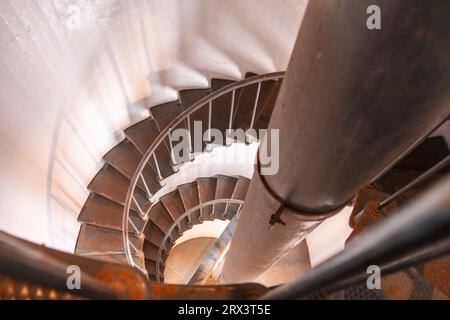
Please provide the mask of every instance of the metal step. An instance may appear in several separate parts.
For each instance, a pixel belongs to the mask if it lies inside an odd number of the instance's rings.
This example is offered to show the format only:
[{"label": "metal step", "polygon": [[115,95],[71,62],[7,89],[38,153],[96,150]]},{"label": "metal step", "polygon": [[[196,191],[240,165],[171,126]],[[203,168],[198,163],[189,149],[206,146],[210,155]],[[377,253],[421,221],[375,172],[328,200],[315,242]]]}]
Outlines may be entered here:
[{"label": "metal step", "polygon": [[[160,133],[155,121],[150,118],[148,118],[135,124],[124,131],[127,137],[141,154],[144,155]],[[171,165],[169,150],[165,144],[161,144],[156,150],[155,155],[157,160],[158,166],[155,163],[154,159],[150,159],[148,163],[154,170],[154,171],[158,173],[158,167],[162,179],[163,179],[175,173]]]},{"label": "metal step", "polygon": [[145,240],[150,242],[159,247],[161,244],[165,235],[165,233],[157,226],[149,221],[149,225],[147,229],[146,227],[144,233]]},{"label": "metal step", "polygon": [[[186,211],[198,205],[199,205],[199,199],[197,183],[195,181],[190,183],[184,184],[177,187],[185,210]],[[190,225],[201,223],[202,221],[200,210],[196,210],[190,214],[188,220]]]},{"label": "metal step", "polygon": [[[150,259],[145,259],[145,267],[149,276],[150,281],[157,281],[156,274],[156,266],[155,261],[149,260]],[[160,281],[163,282],[164,282],[164,276],[163,278],[164,272],[164,267],[162,266],[160,266]]]},{"label": "metal step", "polygon": [[[75,253],[80,255],[97,254],[108,254],[111,252],[124,252],[123,240],[121,231],[111,229],[87,224],[82,224],[76,246]],[[143,243],[143,239],[140,239],[134,236],[130,236],[129,239],[138,250],[142,250]]]},{"label": "metal step", "polygon": [[[155,121],[160,132],[164,130],[182,111],[181,103],[177,100],[172,102],[162,104],[150,108],[150,112],[153,117],[154,121]],[[169,136],[167,137],[164,142],[167,148],[171,152],[172,150]],[[183,121],[182,123],[175,127],[175,129],[187,129],[186,121]],[[175,164],[175,159],[171,159],[173,165],[178,165],[182,164],[182,161],[178,161]],[[190,155],[181,155],[183,160],[185,156],[187,160]]]},{"label": "metal step", "polygon": [[[209,178],[203,177],[197,179],[197,182],[199,198],[200,203],[204,203],[215,199],[215,192],[216,188],[217,180],[216,178]],[[212,206],[208,206],[201,209],[201,214],[202,220],[212,220]]]},{"label": "metal step", "polygon": [[[109,199],[123,206],[125,205],[126,197],[130,181],[111,166],[106,163],[90,183],[88,186],[89,190]],[[134,194],[135,198],[143,212],[145,212],[150,208],[151,202],[146,198],[146,194],[138,188],[136,188]],[[131,207],[134,211],[139,212],[138,208],[133,201]]]},{"label": "metal step", "polygon": [[[174,221],[179,217],[185,212],[182,200],[178,190],[169,193],[161,197],[160,201],[170,215]],[[180,233],[181,233],[192,227],[188,222],[189,219],[186,217],[180,221],[178,229]]]},{"label": "metal step", "polygon": [[152,207],[149,213],[149,219],[147,224],[144,230],[145,237],[150,239],[150,234],[148,233],[152,231],[152,224],[154,224],[162,233],[166,234],[169,230],[171,226],[174,221],[161,202],[156,202]]},{"label": "metal step", "polygon": [[[140,153],[127,138],[113,148],[103,157],[104,161],[113,167],[128,179],[131,180],[140,162],[142,157]],[[148,164],[143,171],[143,175],[145,182],[141,179],[138,180],[137,186],[146,193],[150,192],[151,196],[160,189],[160,184],[158,183],[157,174]]]},{"label": "metal step", "polygon": [[276,81],[272,87],[268,97],[264,99],[262,105],[261,110],[258,114],[255,123],[254,127],[258,130],[263,129],[267,129],[269,124],[272,113],[280,90],[282,85],[282,78],[281,80]]},{"label": "metal step", "polygon": [[[250,183],[250,180],[244,177],[240,176],[239,176],[234,189],[231,199],[244,200]],[[229,204],[226,210],[225,218],[231,220],[236,214],[238,212],[239,206],[238,204]]]},{"label": "metal step", "polygon": [[[241,89],[233,122],[233,128],[238,129],[238,128],[246,130],[250,128],[252,121],[253,113],[256,100],[258,96],[258,101],[256,109],[253,128],[256,128],[255,124],[256,124],[263,111],[265,111],[264,115],[269,114],[269,119],[273,108],[273,104],[270,108],[267,103],[270,99],[273,89],[277,83],[276,81],[266,81],[261,83],[260,91],[258,95],[258,84],[249,85]],[[247,71],[245,77],[246,79],[257,75]]]},{"label": "metal step", "polygon": [[[189,116],[189,123],[191,135],[191,143],[192,151],[194,151],[194,121],[201,121],[201,136],[196,138],[202,140],[201,149],[199,145],[196,151],[202,152],[205,150],[206,144],[203,140],[203,135],[208,128],[209,115],[208,117],[209,104],[202,107],[201,109]],[[183,111],[189,108],[196,102],[210,94],[210,88],[205,89],[199,89],[181,90],[179,93]]]},{"label": "metal step", "polygon": [[[229,127],[229,123],[231,111],[232,99],[232,92],[216,99],[212,103],[212,127],[220,130],[225,140],[225,135],[226,131]],[[235,82],[236,81],[231,80],[219,79],[211,79],[211,93],[222,88],[225,86]],[[234,102],[233,109],[236,110],[237,102],[238,92],[236,92]],[[213,141],[213,145],[225,145],[225,141],[218,143],[217,141]]]},{"label": "metal step", "polygon": [[144,255],[146,260],[151,260],[155,262],[157,261],[157,256],[159,251],[159,247],[148,241],[144,241],[143,249]]},{"label": "metal step", "polygon": [[[216,175],[217,182],[215,194],[215,199],[229,199],[231,198],[237,182],[237,178],[221,175]],[[219,219],[225,219],[226,211],[225,213],[226,204],[216,204],[213,211],[212,216]]]},{"label": "metal step", "polygon": [[[83,207],[79,215],[78,220],[80,222],[117,230],[122,230],[122,219],[124,207],[104,197],[91,192]],[[144,229],[145,221],[138,217],[137,213],[133,211],[130,211],[130,218],[140,233]],[[129,232],[136,233],[136,232],[130,225]]]},{"label": "metal step", "polygon": [[[150,108],[150,112],[160,131],[161,131],[167,127],[182,111],[181,103],[177,100],[178,101],[174,101],[154,106]],[[187,128],[183,123],[176,127]]]},{"label": "metal step", "polygon": [[[148,274],[151,275],[155,276],[155,280],[153,281],[156,281],[156,270],[157,260],[159,249],[159,248],[148,242],[145,242],[143,252],[144,250],[146,270]],[[163,277],[164,272],[165,264],[167,260],[168,256],[163,250],[162,253],[160,261],[159,260],[160,266],[160,277]],[[171,246],[170,247],[169,245],[168,250],[170,250]]]}]

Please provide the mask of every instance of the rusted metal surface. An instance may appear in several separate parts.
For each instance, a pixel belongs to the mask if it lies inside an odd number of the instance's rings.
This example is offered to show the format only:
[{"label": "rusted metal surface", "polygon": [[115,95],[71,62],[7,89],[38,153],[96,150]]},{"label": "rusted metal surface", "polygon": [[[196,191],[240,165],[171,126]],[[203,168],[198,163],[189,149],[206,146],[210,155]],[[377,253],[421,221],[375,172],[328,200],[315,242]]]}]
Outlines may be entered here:
[{"label": "rusted metal surface", "polygon": [[417,267],[417,270],[430,282],[450,299],[450,255],[446,255],[437,259],[427,262]]},{"label": "rusted metal surface", "polygon": [[[86,298],[99,299],[148,299],[148,280],[139,271],[124,265],[109,263],[65,253],[28,242],[1,232],[0,237],[0,274],[35,286],[43,286],[60,292],[72,294]],[[67,280],[69,276],[67,272],[69,266],[79,266],[82,284],[79,290],[70,290],[67,286]]]},{"label": "rusted metal surface", "polygon": [[[357,194],[353,203],[353,209],[349,219],[349,226],[354,229],[348,241],[358,234],[362,232],[364,228],[378,221],[381,216],[388,215],[390,211],[406,204],[419,195],[426,189],[438,181],[445,174],[450,172],[450,166],[439,164],[449,158],[450,150],[442,137],[429,137],[419,144],[389,170],[369,185],[363,188]],[[386,205],[380,206],[384,201],[394,194],[399,194]],[[421,178],[427,171],[439,165],[439,170],[434,170],[428,174],[426,179]],[[406,189],[407,184],[412,186]]]},{"label": "rusted metal surface", "polygon": [[[258,298],[268,291],[267,287],[257,284],[250,284],[219,286],[190,286],[165,284],[154,282],[145,284],[142,280],[127,273],[124,273],[117,270],[107,270],[99,274],[99,280],[108,284],[110,287],[119,292],[126,292],[128,293],[120,298],[127,299],[140,300],[144,299],[159,300],[253,300]],[[87,299],[81,296],[33,284],[30,282],[22,281],[8,277],[0,276],[0,300],[74,300]]]},{"label": "rusted metal surface", "polygon": [[437,164],[406,185],[399,190],[395,193],[384,200],[379,204],[378,208],[381,209],[387,206],[392,202],[401,197],[406,193],[420,185],[436,176],[438,172],[450,164],[450,154],[446,157]]},{"label": "rusted metal surface", "polygon": [[[134,300],[145,299],[254,299],[264,294],[267,290],[264,286],[253,284],[222,286],[181,286],[167,285],[151,282],[138,270],[125,265],[96,260],[62,252],[37,245],[4,233],[0,231],[0,299],[76,299],[80,298],[97,299],[130,299]],[[70,275],[67,271],[69,266],[78,266],[80,273],[81,289],[69,289],[67,282]]]},{"label": "rusted metal surface", "polygon": [[42,286],[34,285],[28,282],[22,281],[8,277],[2,276],[0,274],[0,300],[77,300],[82,298],[76,295],[58,291],[53,289]]},{"label": "rusted metal surface", "polygon": [[376,202],[370,207],[376,208],[381,201],[389,196],[389,194],[380,190],[376,188],[372,185],[369,185],[360,190],[357,194],[353,202],[352,212],[349,218],[349,225],[351,228],[355,228],[361,216],[362,211],[367,207],[367,203],[370,201]]},{"label": "rusted metal surface", "polygon": [[268,291],[267,287],[257,284],[224,285],[210,286],[188,286],[178,285],[162,284],[153,282],[151,285],[151,299],[158,300],[250,300],[258,298]]},{"label": "rusted metal surface", "polygon": [[381,277],[382,286],[380,290],[371,290],[367,289],[367,284],[365,283],[345,289],[342,293],[342,299],[351,300],[448,300],[449,296],[444,293],[429,281],[415,268],[409,268],[409,269],[384,276]]},{"label": "rusted metal surface", "polygon": [[415,264],[441,256],[450,252],[450,236],[448,232],[450,225],[450,176],[446,179],[408,206],[396,212],[389,217],[372,226],[347,245],[344,250],[321,264],[291,283],[277,288],[262,298],[269,299],[289,299],[307,297],[318,291],[338,290],[362,280],[367,281],[367,267],[374,265],[379,266],[382,275],[386,275],[410,267]]},{"label": "rusted metal surface", "polygon": [[[81,298],[100,299],[130,299],[134,300],[149,299],[161,300],[166,299],[255,299],[269,290],[260,284],[250,284],[223,286],[193,286],[171,285],[150,282],[137,270],[127,266],[99,261],[61,252],[31,243],[8,235],[0,232],[0,299],[77,299]],[[66,281],[68,277],[67,266],[75,265],[79,267],[81,272],[81,290],[69,290]]]},{"label": "rusted metal surface", "polygon": [[[387,206],[379,209],[379,203],[388,198],[390,194],[394,194],[413,181],[421,176],[421,174],[434,166],[447,157],[449,153],[449,149],[441,137],[430,137],[420,144],[401,161],[370,185],[364,188],[357,194],[349,223],[354,230],[347,240],[348,242],[360,235],[370,226],[389,216],[393,210],[408,203],[441,178],[443,173],[448,172],[448,167],[437,171],[427,179],[414,184],[414,188],[409,188]],[[450,254],[439,258],[416,265],[412,268],[382,277],[383,288],[375,294],[362,285],[346,289],[345,294],[346,299],[366,298],[377,299],[450,299]]]},{"label": "rusted metal surface", "polygon": [[372,199],[367,202],[363,210],[358,213],[354,218],[350,217],[351,222],[353,226],[353,230],[352,232],[346,241],[350,241],[362,232],[366,227],[371,225],[377,222],[384,214],[379,210],[377,208],[381,200]]}]

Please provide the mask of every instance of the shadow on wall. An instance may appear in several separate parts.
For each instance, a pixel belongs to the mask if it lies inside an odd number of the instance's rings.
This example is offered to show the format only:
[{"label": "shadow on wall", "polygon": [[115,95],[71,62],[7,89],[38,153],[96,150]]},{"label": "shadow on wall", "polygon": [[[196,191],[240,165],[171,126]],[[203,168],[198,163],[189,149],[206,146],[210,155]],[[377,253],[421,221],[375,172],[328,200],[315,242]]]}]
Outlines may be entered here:
[{"label": "shadow on wall", "polygon": [[285,70],[294,44],[307,2],[306,0],[288,1],[259,0],[209,1],[207,6],[203,0],[181,1],[178,7],[180,34],[184,35],[180,40],[179,60],[183,61],[208,77],[223,77],[235,80],[240,79],[245,72],[264,73]]}]

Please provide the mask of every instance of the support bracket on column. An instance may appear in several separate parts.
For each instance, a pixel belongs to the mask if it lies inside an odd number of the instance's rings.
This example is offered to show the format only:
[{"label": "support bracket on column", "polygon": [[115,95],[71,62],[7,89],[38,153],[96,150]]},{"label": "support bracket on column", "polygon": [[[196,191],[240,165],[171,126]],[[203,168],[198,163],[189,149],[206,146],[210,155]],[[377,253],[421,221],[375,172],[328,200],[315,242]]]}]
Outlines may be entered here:
[{"label": "support bracket on column", "polygon": [[273,227],[276,223],[281,224],[285,226],[286,224],[281,218],[282,213],[284,212],[285,208],[284,204],[282,204],[275,213],[271,216],[269,224]]},{"label": "support bracket on column", "polygon": [[256,169],[265,190],[274,199],[279,203],[279,207],[275,213],[271,215],[269,223],[273,228],[277,224],[286,225],[285,221],[283,221],[281,217],[283,213],[287,210],[291,213],[301,215],[310,215],[318,218],[323,220],[330,217],[334,215],[348,205],[353,201],[354,197],[353,197],[343,205],[341,207],[325,212],[311,212],[307,210],[297,208],[293,206],[288,203],[277,194],[268,184],[263,175],[261,175],[259,153],[257,157]]}]

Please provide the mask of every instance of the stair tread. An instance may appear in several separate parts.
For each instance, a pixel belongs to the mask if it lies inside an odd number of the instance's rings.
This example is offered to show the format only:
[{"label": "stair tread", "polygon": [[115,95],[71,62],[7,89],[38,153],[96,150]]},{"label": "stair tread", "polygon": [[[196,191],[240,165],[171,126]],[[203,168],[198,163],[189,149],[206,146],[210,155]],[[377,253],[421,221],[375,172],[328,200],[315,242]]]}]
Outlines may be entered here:
[{"label": "stair tread", "polygon": [[145,240],[150,242],[156,246],[160,246],[165,234],[158,226],[152,223],[148,223],[148,228],[146,228],[144,232]]},{"label": "stair tread", "polygon": [[[182,108],[181,104],[178,100],[167,103],[161,104],[150,108],[150,112],[154,119],[160,132],[164,130],[176,117],[182,113]],[[174,128],[176,129],[187,129],[185,122],[187,121],[184,121]],[[171,151],[171,147],[169,137],[164,141],[167,149]],[[182,161],[177,161],[176,165],[184,162]],[[185,162],[187,162],[189,158],[185,158]],[[182,160],[184,157],[182,154]]]},{"label": "stair tread", "polygon": [[[185,213],[185,211],[181,197],[177,189],[174,191],[169,193],[165,195],[160,198],[160,201],[166,209],[167,211],[173,219],[174,220],[178,219],[179,217]],[[188,227],[188,218],[185,218],[180,221],[181,231],[185,231]]]},{"label": "stair tread", "polygon": [[242,176],[239,176],[237,179],[236,185],[235,187],[231,198],[233,199],[244,200],[250,183],[250,179],[246,178]]},{"label": "stair tread", "polygon": [[[112,166],[129,180],[131,180],[142,158],[141,154],[129,140],[125,139],[113,148],[103,157],[104,161]],[[150,166],[147,165],[142,172],[149,191],[154,194],[161,188],[157,180],[157,175]],[[146,187],[141,179],[139,179],[137,185],[146,193]]]},{"label": "stair tread", "polygon": [[[255,98],[257,90],[257,84],[242,88],[239,95],[237,99],[237,104],[233,118],[233,128],[247,130],[250,125]],[[257,74],[248,71],[245,75],[245,79],[255,76]],[[243,142],[242,140],[238,142]]]},{"label": "stair tread", "polygon": [[[147,272],[151,281],[156,281],[156,265],[154,261],[153,260],[145,259],[145,264]],[[163,280],[164,268],[163,266],[160,266],[160,280]]]},{"label": "stair tread", "polygon": [[157,261],[157,256],[159,251],[159,247],[148,241],[144,241],[143,249],[144,255],[146,260],[151,260],[155,262]]},{"label": "stair tread", "polygon": [[[80,255],[99,252],[99,253],[104,252],[104,253],[113,251],[118,252],[124,251],[123,243],[122,232],[117,230],[85,224],[82,224],[76,246],[75,253]],[[131,235],[129,238],[139,251],[142,249],[143,241]]]},{"label": "stair tread", "polygon": [[[246,130],[250,128],[254,107],[256,100],[258,84],[254,84],[242,88],[240,92],[233,121],[233,128],[240,128]],[[261,82],[261,87],[256,110],[253,128],[257,129],[256,124],[261,116],[269,114],[269,119],[274,106],[270,107],[267,103],[271,96],[273,88],[277,85],[277,81],[269,81]],[[257,75],[255,73],[247,72],[245,76],[246,79]]]},{"label": "stair tread", "polygon": [[147,234],[151,229],[151,223],[155,224],[164,234],[168,231],[174,221],[170,215],[164,207],[161,202],[156,202],[152,207],[149,212],[149,220],[145,228],[144,233]]},{"label": "stair tread", "polygon": [[[238,179],[233,177],[221,175],[216,176],[217,181],[215,199],[230,199],[234,191]],[[226,204],[216,204],[214,207],[213,216],[216,218],[223,218],[225,214]]]},{"label": "stair tread", "polygon": [[[129,185],[129,180],[111,166],[106,163],[90,183],[88,187],[89,190],[105,197],[115,202],[124,206]],[[139,204],[141,209],[145,211],[149,209],[151,202],[146,198],[146,194],[138,188],[135,188],[134,196]],[[133,202],[131,208],[136,211],[139,211]]]},{"label": "stair tread", "polygon": [[[208,128],[209,117],[208,112],[209,107],[205,105],[200,109],[194,113],[189,117],[189,122],[191,135],[192,147],[195,152],[204,152],[206,145],[203,141],[203,135]],[[211,93],[210,87],[206,89],[193,89],[183,90],[179,92],[181,102],[183,111],[191,107],[194,103],[207,96]],[[195,147],[194,144],[194,121],[201,121],[201,129],[200,136],[196,138],[201,140],[203,145]]]},{"label": "stair tread", "polygon": [[[79,215],[78,220],[80,222],[117,230],[122,230],[122,219],[124,207],[102,196],[92,193],[91,193],[85,203]],[[139,231],[143,230],[145,223],[134,211],[130,211],[130,218]],[[134,232],[133,228],[129,225],[129,231]]]},{"label": "stair tread", "polygon": [[[244,200],[250,183],[250,179],[248,179],[242,176],[239,176],[234,189],[231,199]],[[227,209],[226,216],[227,219],[232,219],[236,213],[237,213],[240,206],[239,204],[230,204]]]},{"label": "stair tread", "polygon": [[[157,263],[156,261],[157,259],[159,249],[151,244],[147,243],[144,244],[145,258],[145,266],[150,279],[154,279],[151,281],[156,281]],[[163,281],[164,269],[165,269],[164,265],[167,260],[167,255],[163,253],[162,252],[159,269],[160,275],[160,280]]]},{"label": "stair tread", "polygon": [[281,80],[276,81],[266,99],[263,100],[262,106],[260,111],[255,122],[255,129],[259,130],[260,129],[267,129],[269,124],[272,113],[280,90],[282,85],[282,78]]},{"label": "stair tread", "polygon": [[[177,100],[178,101],[174,101],[166,103],[151,107],[150,112],[160,131],[164,130],[182,111],[181,103]],[[186,128],[183,123],[178,126],[179,127]]]},{"label": "stair tread", "polygon": [[[200,203],[204,203],[215,199],[215,192],[216,188],[217,180],[216,178],[203,177],[197,179],[197,183]],[[201,209],[202,219],[207,220],[211,220],[212,216],[211,217],[212,211],[212,206],[208,206]]]},{"label": "stair tread", "polygon": [[[124,130],[125,133],[128,138],[134,145],[141,154],[144,155],[159,135],[159,130],[154,120],[150,118],[147,118],[143,120]],[[169,150],[165,144],[161,144],[156,150],[155,155],[158,163],[162,178],[166,178],[174,173],[171,163]],[[153,159],[150,159],[148,163],[154,170],[157,173],[157,169]]]},{"label": "stair tread", "polygon": [[[199,199],[197,183],[195,182],[191,182],[178,186],[178,190],[185,210],[186,211],[199,205]],[[196,211],[190,214],[189,220],[191,224],[196,224],[201,222],[200,210],[196,210]]]},{"label": "stair tread", "polygon": [[[216,99],[212,103],[212,127],[217,129],[221,131],[224,138],[227,128],[228,130],[231,109],[232,97],[232,93],[230,92]],[[211,92],[214,92],[230,84],[236,82],[232,80],[221,79],[215,78],[211,80]],[[238,94],[235,94],[234,106],[233,109],[236,109],[237,104],[237,100]],[[218,145],[225,145],[225,140],[221,143],[213,140],[213,144]]]}]

